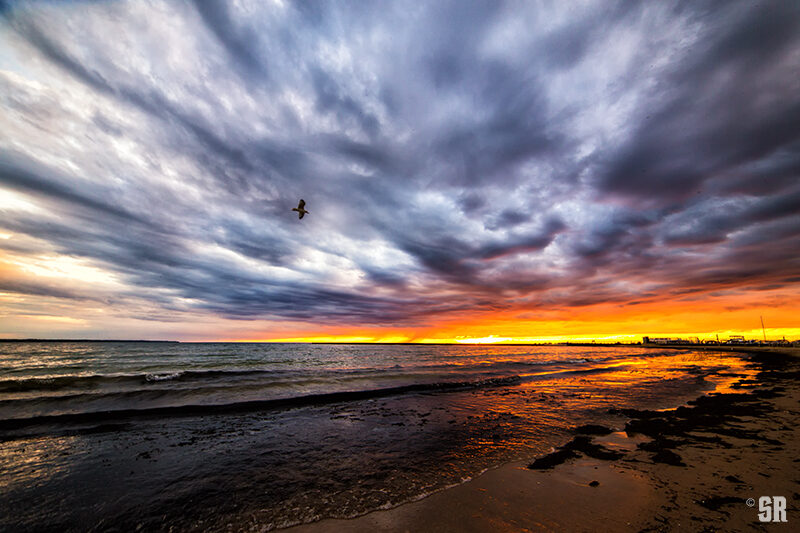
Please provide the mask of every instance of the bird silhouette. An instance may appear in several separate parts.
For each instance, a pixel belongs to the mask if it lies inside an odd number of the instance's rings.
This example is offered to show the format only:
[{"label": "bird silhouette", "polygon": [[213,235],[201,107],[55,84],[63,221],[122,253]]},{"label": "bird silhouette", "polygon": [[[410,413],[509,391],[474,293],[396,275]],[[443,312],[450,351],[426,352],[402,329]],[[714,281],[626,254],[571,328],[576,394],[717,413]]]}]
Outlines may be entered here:
[{"label": "bird silhouette", "polygon": [[292,211],[297,211],[299,214],[299,219],[303,218],[305,214],[309,213],[310,212],[305,209],[305,202],[303,199],[299,199],[298,207],[294,208],[292,208]]}]

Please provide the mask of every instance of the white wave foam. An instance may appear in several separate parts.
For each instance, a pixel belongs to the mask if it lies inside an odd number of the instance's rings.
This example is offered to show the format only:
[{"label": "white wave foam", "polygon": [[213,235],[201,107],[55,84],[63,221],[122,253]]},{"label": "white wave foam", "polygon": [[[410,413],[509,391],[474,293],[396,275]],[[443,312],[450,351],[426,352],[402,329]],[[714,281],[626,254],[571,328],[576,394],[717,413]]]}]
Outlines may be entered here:
[{"label": "white wave foam", "polygon": [[176,379],[183,375],[183,372],[178,372],[159,374],[152,373],[145,376],[147,382],[152,382],[168,381],[171,380]]}]

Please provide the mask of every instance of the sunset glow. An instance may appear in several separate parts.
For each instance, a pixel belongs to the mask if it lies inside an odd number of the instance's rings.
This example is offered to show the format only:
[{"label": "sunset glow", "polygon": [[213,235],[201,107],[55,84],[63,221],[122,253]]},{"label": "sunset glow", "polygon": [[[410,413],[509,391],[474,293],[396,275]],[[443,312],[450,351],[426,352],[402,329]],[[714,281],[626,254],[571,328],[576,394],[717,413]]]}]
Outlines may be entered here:
[{"label": "sunset glow", "polygon": [[769,499],[775,522],[796,520],[798,416],[800,353],[800,5],[797,0],[655,1],[593,0],[0,0],[0,472],[0,531],[534,531],[660,531],[671,526],[705,531],[754,529]]},{"label": "sunset glow", "polygon": [[[306,9],[286,3],[9,2],[0,9],[0,338],[169,339],[188,341],[447,343],[636,342],[643,336],[800,338],[800,188],[798,169],[800,36],[789,23],[788,2],[767,6],[734,2],[710,16],[701,6],[675,10],[666,3],[649,3],[615,11],[596,1],[578,8],[561,3],[438,5],[321,5]],[[290,209],[305,199],[309,213],[302,220]]]}]

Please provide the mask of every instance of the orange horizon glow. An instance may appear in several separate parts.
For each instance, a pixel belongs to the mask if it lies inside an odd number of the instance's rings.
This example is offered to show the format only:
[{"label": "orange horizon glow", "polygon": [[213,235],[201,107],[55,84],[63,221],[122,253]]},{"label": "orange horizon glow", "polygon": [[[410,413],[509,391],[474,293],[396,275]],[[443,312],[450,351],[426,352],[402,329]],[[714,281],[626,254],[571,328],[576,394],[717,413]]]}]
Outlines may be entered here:
[{"label": "orange horizon glow", "polygon": [[[244,342],[291,342],[398,343],[507,344],[575,342],[639,342],[643,336],[683,338],[697,337],[702,340],[725,340],[734,335],[744,335],[746,339],[763,340],[800,340],[800,328],[795,317],[800,316],[800,301],[784,291],[754,291],[723,296],[695,296],[690,300],[677,300],[644,303],[639,305],[601,304],[578,309],[572,308],[536,311],[524,310],[493,314],[443,318],[426,328],[356,327],[301,329],[285,334],[230,337],[226,340]],[[764,331],[761,327],[761,316],[764,321]]]},{"label": "orange horizon glow", "polygon": [[[487,344],[497,345],[508,344],[546,344],[595,342],[604,343],[639,343],[645,335],[633,334],[621,334],[602,336],[557,336],[529,337],[470,337],[466,336],[426,338],[400,337],[372,337],[343,335],[250,339],[207,340],[198,342],[288,343],[377,344],[470,344],[474,345]],[[733,331],[710,334],[692,333],[652,333],[646,336],[658,338],[663,337],[688,339],[696,337],[702,340],[716,340],[717,335],[720,341],[724,341],[735,335],[742,335],[747,339],[763,341],[761,330],[750,330],[748,331]],[[777,331],[768,329],[766,336],[768,341],[783,340],[791,341],[800,340],[800,328],[785,328]]]}]

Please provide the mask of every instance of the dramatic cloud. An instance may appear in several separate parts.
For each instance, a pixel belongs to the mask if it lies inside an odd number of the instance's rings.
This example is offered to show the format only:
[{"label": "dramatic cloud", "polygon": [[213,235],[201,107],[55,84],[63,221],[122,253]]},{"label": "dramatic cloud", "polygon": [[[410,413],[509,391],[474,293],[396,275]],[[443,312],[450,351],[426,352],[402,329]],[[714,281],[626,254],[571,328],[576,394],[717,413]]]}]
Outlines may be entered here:
[{"label": "dramatic cloud", "polygon": [[[527,3],[523,2],[271,2],[0,2],[0,306],[9,325],[0,335],[43,333],[25,320],[74,320],[57,331],[116,336],[114,327],[146,337],[133,323],[154,318],[164,324],[158,334],[188,338],[234,337],[249,320],[274,337],[286,328],[372,327],[423,328],[443,321],[510,313],[517,317],[607,303],[623,306],[696,295],[772,290],[797,292],[800,271],[800,29],[800,7],[794,2]],[[303,197],[311,213],[301,221],[289,210]]]}]

